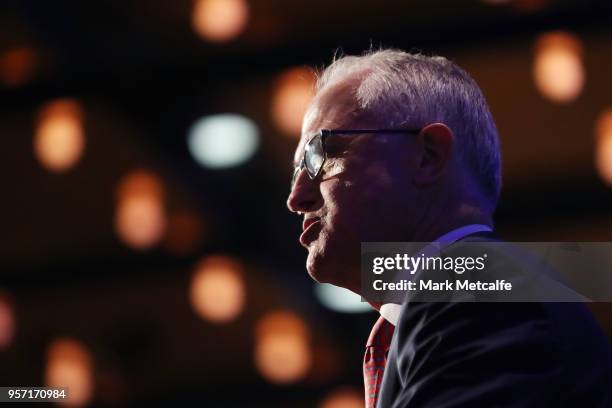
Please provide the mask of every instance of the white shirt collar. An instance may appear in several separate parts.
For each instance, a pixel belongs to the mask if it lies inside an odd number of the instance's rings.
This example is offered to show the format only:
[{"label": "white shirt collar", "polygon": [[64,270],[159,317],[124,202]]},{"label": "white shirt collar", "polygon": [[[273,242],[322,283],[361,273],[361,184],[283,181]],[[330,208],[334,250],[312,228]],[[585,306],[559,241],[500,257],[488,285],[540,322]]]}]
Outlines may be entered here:
[{"label": "white shirt collar", "polygon": [[[472,234],[480,232],[490,232],[493,230],[488,225],[480,224],[469,224],[471,225],[466,225],[453,230],[443,235],[432,242],[450,244]],[[394,303],[386,303],[381,306],[379,312],[382,317],[395,326],[399,320],[402,305]]]}]

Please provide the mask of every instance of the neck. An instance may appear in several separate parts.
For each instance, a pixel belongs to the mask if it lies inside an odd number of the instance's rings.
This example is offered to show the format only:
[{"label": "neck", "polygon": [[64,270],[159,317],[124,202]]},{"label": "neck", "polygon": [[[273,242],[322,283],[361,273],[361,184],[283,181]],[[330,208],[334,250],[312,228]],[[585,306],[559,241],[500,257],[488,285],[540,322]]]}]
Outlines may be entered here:
[{"label": "neck", "polygon": [[429,207],[431,210],[426,211],[418,228],[415,229],[412,237],[412,241],[417,242],[430,242],[435,240],[448,232],[466,225],[475,224],[482,224],[493,228],[493,221],[491,215],[479,207],[466,203],[455,205],[454,206],[450,200],[447,205],[444,205],[436,211]]}]

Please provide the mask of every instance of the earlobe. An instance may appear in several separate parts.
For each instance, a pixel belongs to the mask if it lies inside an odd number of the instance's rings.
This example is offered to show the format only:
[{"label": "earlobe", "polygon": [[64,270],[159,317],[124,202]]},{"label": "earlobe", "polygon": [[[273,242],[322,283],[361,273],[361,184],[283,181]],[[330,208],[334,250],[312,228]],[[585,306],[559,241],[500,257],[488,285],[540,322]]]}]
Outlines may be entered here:
[{"label": "earlobe", "polygon": [[414,177],[415,184],[420,185],[427,185],[432,183],[440,177],[448,166],[452,155],[454,143],[454,135],[451,129],[446,125],[442,123],[433,123],[424,127],[419,134],[420,144],[422,151],[419,167]]}]

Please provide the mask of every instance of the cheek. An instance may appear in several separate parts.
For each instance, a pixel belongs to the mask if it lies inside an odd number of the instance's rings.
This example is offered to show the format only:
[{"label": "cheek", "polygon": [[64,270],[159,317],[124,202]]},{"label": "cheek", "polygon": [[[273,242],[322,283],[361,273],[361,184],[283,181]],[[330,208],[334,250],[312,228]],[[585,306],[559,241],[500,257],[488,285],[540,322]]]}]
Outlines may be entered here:
[{"label": "cheek", "polygon": [[324,223],[324,229],[327,234],[326,238],[332,238],[336,235],[341,234],[343,239],[347,239],[349,235],[354,233],[357,222],[360,197],[356,183],[338,178],[334,178],[326,181],[324,190],[322,187],[322,195],[325,205],[325,212],[323,217]]},{"label": "cheek", "polygon": [[347,239],[354,241],[377,239],[384,239],[387,235],[394,236],[393,231],[400,227],[401,221],[408,217],[407,211],[412,200],[409,196],[411,189],[407,182],[407,178],[399,169],[389,168],[389,164],[378,161],[364,164],[355,173],[355,177],[350,174],[351,169],[347,166],[346,172],[329,184],[323,194],[327,210],[326,218],[328,230]]},{"label": "cheek", "polygon": [[372,201],[373,203],[379,201],[386,201],[392,193],[394,186],[398,183],[397,177],[393,176],[387,164],[382,162],[372,162],[363,171],[363,179],[366,181],[362,187],[365,198]]},{"label": "cheek", "polygon": [[376,222],[376,218],[389,202],[392,183],[389,174],[385,172],[383,167],[369,166],[369,168],[359,170],[359,177],[349,177],[348,172],[342,173],[342,176],[326,181],[325,189],[322,189],[322,194],[325,204],[326,211],[325,216],[327,231],[340,232],[347,238],[352,235],[360,238],[362,228]]},{"label": "cheek", "polygon": [[375,162],[361,163],[359,170],[355,172],[356,176],[352,177],[347,177],[344,186],[346,190],[346,201],[350,203],[353,207],[370,207],[377,208],[381,205],[389,204],[394,195],[394,190],[400,189],[399,181],[389,168],[387,163],[380,161]]}]

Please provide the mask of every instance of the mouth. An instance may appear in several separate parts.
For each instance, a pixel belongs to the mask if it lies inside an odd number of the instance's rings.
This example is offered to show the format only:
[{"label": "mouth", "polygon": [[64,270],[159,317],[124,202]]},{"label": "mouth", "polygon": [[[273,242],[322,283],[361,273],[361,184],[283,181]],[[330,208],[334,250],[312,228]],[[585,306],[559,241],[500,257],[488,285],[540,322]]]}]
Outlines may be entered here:
[{"label": "mouth", "polygon": [[313,217],[304,220],[303,225],[303,231],[299,238],[300,244],[306,248],[317,238],[319,233],[321,229],[321,219],[317,217]]}]

